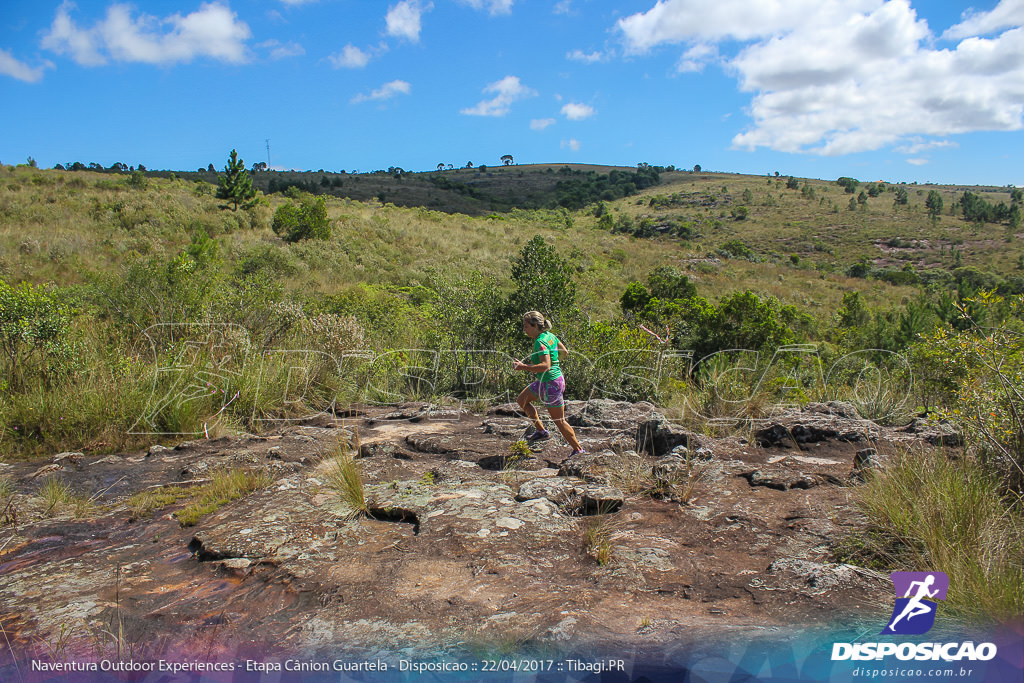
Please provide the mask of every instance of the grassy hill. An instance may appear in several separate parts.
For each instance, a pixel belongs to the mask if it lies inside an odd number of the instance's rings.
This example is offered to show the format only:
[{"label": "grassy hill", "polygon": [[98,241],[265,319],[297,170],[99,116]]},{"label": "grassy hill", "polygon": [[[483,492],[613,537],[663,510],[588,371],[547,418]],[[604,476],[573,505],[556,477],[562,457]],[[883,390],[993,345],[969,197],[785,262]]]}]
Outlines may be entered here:
[{"label": "grassy hill", "polygon": [[[602,319],[617,313],[619,297],[629,282],[643,279],[658,265],[679,265],[699,284],[702,295],[714,297],[751,287],[827,318],[847,291],[862,291],[870,304],[888,308],[914,295],[922,281],[951,286],[956,268],[974,267],[1008,291],[1021,291],[1023,246],[1009,224],[967,223],[955,203],[968,190],[993,203],[1010,202],[1010,188],[891,185],[850,211],[851,195],[833,181],[797,180],[798,189],[787,189],[788,178],[681,172],[661,172],[658,185],[624,198],[596,203],[575,211],[529,207],[553,203],[557,182],[572,178],[559,168],[590,175],[632,169],[551,165],[494,167],[416,174],[276,174],[282,183],[303,182],[313,189],[321,187],[320,178],[342,178],[342,186],[329,188],[328,214],[336,227],[329,242],[286,245],[269,230],[272,211],[288,200],[280,194],[267,195],[262,207],[237,213],[220,209],[206,174],[178,174],[176,181],[149,176],[143,188],[132,186],[128,175],[38,170],[6,166],[0,172],[0,275],[10,281],[80,284],[88,272],[106,272],[133,256],[171,255],[184,248],[199,229],[218,241],[227,269],[257,249],[271,249],[284,266],[280,278],[288,288],[330,294],[356,284],[397,288],[423,285],[437,268],[500,276],[513,253],[534,234],[542,234],[576,268],[585,303]],[[923,204],[933,189],[942,196],[945,211],[934,221]],[[439,177],[476,189],[481,199],[436,185]],[[889,282],[846,276],[861,261],[871,268],[858,274],[888,277]],[[611,216],[611,227],[594,215],[596,206]],[[899,189],[907,191],[906,205],[893,203]],[[256,173],[258,184],[269,185],[269,173]]]}]

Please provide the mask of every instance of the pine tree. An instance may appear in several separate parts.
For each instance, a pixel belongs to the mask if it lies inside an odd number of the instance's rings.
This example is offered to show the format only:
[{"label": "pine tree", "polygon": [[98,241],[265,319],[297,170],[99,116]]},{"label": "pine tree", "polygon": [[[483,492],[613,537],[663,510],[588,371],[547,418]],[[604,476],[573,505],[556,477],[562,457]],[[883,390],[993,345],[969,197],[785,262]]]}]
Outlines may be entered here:
[{"label": "pine tree", "polygon": [[244,161],[238,158],[236,150],[232,149],[231,153],[218,189],[216,194],[217,198],[227,200],[233,204],[232,210],[237,211],[240,204],[243,208],[248,208],[256,195],[256,190],[252,183],[252,178],[246,170]]}]

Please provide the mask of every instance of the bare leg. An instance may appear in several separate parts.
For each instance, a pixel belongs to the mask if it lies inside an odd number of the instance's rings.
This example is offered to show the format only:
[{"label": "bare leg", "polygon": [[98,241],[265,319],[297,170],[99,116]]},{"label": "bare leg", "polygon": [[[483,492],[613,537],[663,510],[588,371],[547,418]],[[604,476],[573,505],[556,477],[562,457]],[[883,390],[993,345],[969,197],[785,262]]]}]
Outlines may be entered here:
[{"label": "bare leg", "polygon": [[572,427],[566,420],[564,416],[564,406],[548,406],[549,413],[563,437],[570,445],[574,451],[582,450],[579,442]]},{"label": "bare leg", "polygon": [[533,423],[537,431],[544,431],[544,427],[537,410],[531,403],[539,398],[527,387],[519,395],[517,401],[519,406]]}]

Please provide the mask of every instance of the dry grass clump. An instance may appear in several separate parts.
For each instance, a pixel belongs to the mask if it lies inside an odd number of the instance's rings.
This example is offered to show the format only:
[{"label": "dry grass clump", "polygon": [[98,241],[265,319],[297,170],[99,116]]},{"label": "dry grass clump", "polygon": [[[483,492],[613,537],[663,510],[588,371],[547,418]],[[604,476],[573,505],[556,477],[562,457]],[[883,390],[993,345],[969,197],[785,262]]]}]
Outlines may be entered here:
[{"label": "dry grass clump", "polygon": [[869,525],[868,533],[857,537],[861,554],[892,569],[919,571],[933,569],[944,571],[952,578],[946,605],[965,618],[1009,620],[1024,614],[1024,502],[1019,494],[1007,492],[991,471],[969,456],[950,457],[942,451],[929,449],[918,452],[904,452],[893,456],[891,465],[870,477],[861,494],[860,506],[867,516]]},{"label": "dry grass clump", "polygon": [[616,454],[607,471],[609,483],[628,494],[641,495],[684,503],[690,502],[698,485],[707,479],[708,473],[707,463],[688,456],[680,460],[678,466],[661,471],[655,471],[651,464],[642,456],[631,450]]},{"label": "dry grass clump", "polygon": [[601,514],[586,519],[583,523],[583,536],[582,541],[585,552],[596,560],[599,566],[608,566],[615,558],[615,543],[623,534],[622,521],[610,514]]},{"label": "dry grass clump", "polygon": [[352,517],[365,516],[370,516],[370,507],[367,501],[360,467],[348,443],[339,440],[328,452],[325,458],[325,466],[324,470],[327,485],[337,496],[344,505],[348,507]]},{"label": "dry grass clump", "polygon": [[77,518],[86,517],[96,509],[95,501],[90,497],[75,493],[68,483],[55,477],[48,477],[39,488],[39,495],[45,504],[44,515],[48,516],[67,511]]}]

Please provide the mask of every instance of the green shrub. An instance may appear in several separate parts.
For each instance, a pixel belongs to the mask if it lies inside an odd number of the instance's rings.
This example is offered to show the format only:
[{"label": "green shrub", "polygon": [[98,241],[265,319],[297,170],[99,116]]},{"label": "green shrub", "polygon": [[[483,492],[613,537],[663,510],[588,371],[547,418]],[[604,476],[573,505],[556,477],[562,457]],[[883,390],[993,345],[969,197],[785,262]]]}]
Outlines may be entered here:
[{"label": "green shrub", "polygon": [[325,198],[307,195],[302,197],[299,205],[289,202],[279,207],[275,212],[272,224],[272,229],[287,242],[296,242],[307,239],[314,239],[325,240],[330,238],[331,232],[330,222],[327,215]]},{"label": "green shrub", "polygon": [[651,299],[651,294],[643,284],[638,282],[632,282],[627,287],[620,300],[620,306],[624,313],[629,313],[639,311],[645,308]]},{"label": "green shrub", "polygon": [[0,279],[0,351],[3,355],[2,363],[3,369],[2,384],[10,391],[22,390],[29,381],[41,376],[48,382],[76,367],[77,346],[71,337],[71,322],[72,310],[63,291],[24,283],[15,287]]},{"label": "green shrub", "polygon": [[742,240],[736,239],[725,241],[719,249],[732,257],[739,258],[753,259],[756,255]]}]

